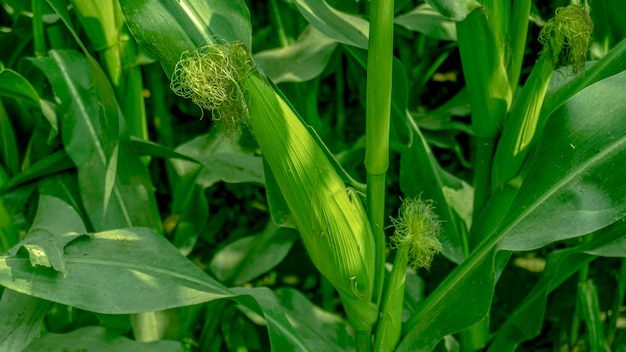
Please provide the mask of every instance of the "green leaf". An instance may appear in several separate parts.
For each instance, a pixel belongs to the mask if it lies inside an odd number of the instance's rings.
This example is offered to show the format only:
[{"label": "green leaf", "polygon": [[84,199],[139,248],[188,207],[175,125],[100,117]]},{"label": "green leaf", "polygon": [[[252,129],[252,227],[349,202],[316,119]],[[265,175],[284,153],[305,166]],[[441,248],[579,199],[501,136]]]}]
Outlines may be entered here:
[{"label": "green leaf", "polygon": [[26,295],[5,288],[0,301],[0,336],[4,337],[0,341],[0,351],[22,351],[29,343],[40,335],[43,320],[51,304],[50,302]]},{"label": "green leaf", "polygon": [[172,202],[172,216],[167,219],[173,219],[174,225],[172,243],[178,248],[183,255],[188,255],[193,249],[200,235],[206,226],[209,213],[208,202],[203,187],[199,186],[197,182],[198,177],[202,170],[198,168],[197,171],[186,174],[181,176],[174,186],[174,190]]},{"label": "green leaf", "polygon": [[[61,108],[65,113],[62,125],[63,137],[66,152],[78,167],[79,185],[84,205],[93,226],[98,230],[134,226],[146,226],[159,229],[161,225],[157,210],[149,174],[126,140],[121,140],[123,123],[112,89],[100,68],[89,64],[89,59],[73,51],[50,51],[51,59],[32,60],[47,76],[57,97],[62,101]],[[125,166],[118,169],[118,165]]]},{"label": "green leaf", "polygon": [[[600,230],[594,235],[593,240],[580,246],[552,252],[547,258],[545,270],[533,289],[518,306],[496,333],[494,340],[490,346],[489,352],[497,352],[514,351],[517,345],[524,341],[534,338],[541,332],[548,296],[553,291],[582,268],[587,266],[595,257],[596,253],[603,253],[606,248],[617,242],[624,242],[624,225],[620,223],[615,223],[608,228]],[[626,256],[626,252],[622,252],[622,257]]]},{"label": "green leaf", "polygon": [[271,343],[276,350],[291,350],[308,351],[297,332],[288,323],[272,292],[265,288],[245,289],[241,288],[229,290],[183,257],[173,245],[153,230],[146,228],[127,228],[95,233],[91,236],[70,242],[65,248],[64,260],[67,272],[65,276],[49,268],[31,266],[27,257],[19,254],[15,256],[0,255],[0,285],[22,293],[99,313],[112,314],[127,314],[158,311],[171,308],[196,304],[223,298],[231,298],[262,316],[267,320]]},{"label": "green leaf", "polygon": [[31,181],[41,178],[45,176],[68,170],[74,168],[74,164],[65,151],[58,151],[43,158],[35,163],[0,186],[0,194],[7,192],[7,191]]},{"label": "green leaf", "polygon": [[368,49],[369,23],[365,19],[349,14],[341,12],[331,7],[323,0],[296,0],[295,2],[300,12],[312,26],[327,36],[341,43],[363,49]]},{"label": "green leaf", "polygon": [[590,67],[581,75],[573,76],[566,71],[562,72],[554,72],[544,102],[541,113],[540,121],[544,121],[558,108],[566,102],[575,94],[584,88],[603,79],[626,70],[626,40],[624,40],[612,50],[607,55]]},{"label": "green leaf", "polygon": [[258,53],[254,55],[254,59],[258,66],[262,68],[264,73],[275,83],[288,82],[301,82],[309,80],[321,75],[328,63],[332,54],[337,46],[337,42],[329,38],[313,27],[308,26],[293,45],[287,47],[267,50]]},{"label": "green leaf", "polygon": [[0,70],[0,97],[8,97],[13,98],[30,106],[39,109],[41,109],[40,99],[36,91],[29,81],[18,73],[9,69]]},{"label": "green leaf", "polygon": [[[176,148],[176,152],[198,161],[204,167],[198,177],[197,183],[205,188],[210,187],[216,183],[222,181],[229,183],[244,183],[249,182],[259,184],[265,184],[265,179],[262,167],[262,161],[260,157],[252,155],[233,143],[231,139],[223,135],[218,134],[215,129],[211,134],[199,136],[184,144]],[[198,168],[198,164],[180,160],[172,160],[171,162],[179,175],[184,175]]]},{"label": "green leaf", "polygon": [[396,18],[394,22],[410,30],[422,33],[432,38],[439,40],[455,41],[457,40],[456,29],[454,22],[447,19],[427,4],[421,4],[409,12]]},{"label": "green leaf", "polygon": [[602,323],[600,306],[597,289],[596,285],[590,280],[578,284],[578,299],[581,304],[585,323],[588,334],[589,346],[589,350],[595,352],[603,352],[608,350],[605,346],[603,321]]},{"label": "green leaf", "polygon": [[[450,204],[464,205],[471,204],[473,193],[467,184],[449,174],[441,168],[419,129],[415,127],[414,134],[416,138],[410,148],[402,153],[400,163],[400,187],[406,197],[416,197],[421,195],[425,199],[432,199],[435,203],[435,211],[442,219],[442,231],[441,240],[443,247],[443,253],[447,258],[456,263],[461,263],[464,259],[469,248],[466,242],[467,230],[470,224],[464,224]],[[464,209],[463,213],[466,218],[471,221],[471,216],[468,217],[468,211],[471,215],[471,209]]]},{"label": "green leaf", "polygon": [[505,65],[503,47],[496,40],[496,34],[492,32],[485,11],[481,8],[474,11],[463,20],[456,23],[459,47],[466,85],[472,108],[472,125],[477,137],[494,138],[499,133],[512,97]]},{"label": "green leaf", "polygon": [[437,10],[440,14],[455,21],[460,21],[464,19],[470,12],[477,8],[481,6],[479,2],[475,0],[427,0],[426,2],[432,7]]},{"label": "green leaf", "polygon": [[420,306],[418,311],[407,323],[407,333],[399,347],[399,351],[415,350],[413,346],[420,346],[419,350],[429,351],[445,335],[462,330],[481,320],[488,312],[494,289],[494,262],[496,250],[528,250],[537,248],[558,240],[584,235],[609,225],[621,219],[626,211],[626,185],[624,181],[626,170],[617,166],[626,162],[626,125],[620,122],[626,112],[626,100],[620,98],[626,76],[625,72],[601,81],[585,89],[571,99],[550,118],[529,172],[517,195],[509,212],[496,230],[489,235],[464,262],[459,265]]},{"label": "green leaf", "polygon": [[131,136],[130,139],[130,144],[132,148],[136,151],[138,156],[147,156],[158,157],[168,159],[179,159],[197,163],[196,160],[185,155],[178,153],[170,148],[152,141],[146,140]]},{"label": "green leaf", "polygon": [[284,288],[278,290],[276,294],[285,313],[288,318],[292,323],[311,349],[317,351],[354,351],[354,340],[349,334],[349,325],[337,316],[321,309],[313,304],[300,292],[293,289]]},{"label": "green leaf", "polygon": [[299,239],[299,233],[291,229],[278,227],[269,221],[267,227],[261,233],[239,239],[223,248],[217,252],[211,261],[210,266],[211,270],[220,281],[235,285],[241,285],[271,270],[283,260],[289,252],[294,243]]},{"label": "green leaf", "polygon": [[59,272],[67,275],[63,252],[66,245],[71,242],[84,235],[86,231],[82,220],[78,214],[73,208],[63,201],[57,198],[43,194],[40,198],[37,210],[37,214],[26,238],[9,251],[9,255],[14,256],[20,248],[24,248],[28,251],[31,265],[34,266],[41,265],[46,267],[50,267]]},{"label": "green leaf", "polygon": [[8,114],[0,98],[0,161],[6,168],[6,172],[10,175],[19,175],[19,154],[17,142],[14,130]]},{"label": "green leaf", "polygon": [[623,181],[626,176],[626,170],[615,167],[626,160],[626,125],[622,123],[622,117],[626,115],[626,103],[621,94],[626,88],[626,71],[596,83],[580,92],[552,114],[546,125],[534,158],[514,203],[515,207],[503,221],[506,231],[499,248],[509,250],[529,250],[541,247],[549,243],[586,234],[606,226],[623,217],[626,211],[626,185]]},{"label": "green leaf", "polygon": [[75,330],[69,333],[61,334],[46,333],[41,337],[32,342],[24,351],[29,352],[46,351],[50,352],[79,351],[102,352],[123,352],[127,351],[146,352],[163,352],[167,351],[178,352],[184,352],[186,350],[179,341],[166,341],[138,342],[112,332],[102,327],[91,326]]},{"label": "green leaf", "polygon": [[160,61],[169,78],[183,51],[196,49],[202,46],[223,41],[229,42],[237,40],[241,41],[251,50],[251,28],[249,11],[243,0],[220,1],[187,0],[173,1],[147,0],[143,1],[129,0],[121,0],[120,4],[130,30],[139,45]]}]

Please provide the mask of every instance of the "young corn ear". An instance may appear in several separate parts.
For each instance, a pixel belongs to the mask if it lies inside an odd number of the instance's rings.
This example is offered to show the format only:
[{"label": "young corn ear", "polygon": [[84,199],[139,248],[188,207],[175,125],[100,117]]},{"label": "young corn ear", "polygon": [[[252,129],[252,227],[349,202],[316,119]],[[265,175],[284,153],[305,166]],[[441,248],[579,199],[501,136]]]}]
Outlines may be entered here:
[{"label": "young corn ear", "polygon": [[374,265],[374,248],[373,239],[365,211],[355,191],[347,188],[321,148],[291,108],[257,72],[243,43],[230,43],[202,48],[196,52],[184,54],[175,71],[172,86],[177,94],[191,98],[195,103],[206,109],[216,110],[222,119],[247,121],[251,127],[266,160],[276,180],[290,210],[313,263],[338,291],[350,323],[358,330],[369,330],[377,319],[378,311],[372,302]]},{"label": "young corn ear", "polygon": [[522,92],[514,104],[504,129],[494,158],[493,179],[493,189],[499,187],[517,176],[527,156],[528,148],[545,121],[539,120],[546,92],[554,70],[566,66],[571,68],[573,75],[584,69],[593,26],[587,9],[577,5],[570,5],[566,7],[558,9],[554,18],[548,21],[540,33],[539,39],[544,47],[526,83]]}]

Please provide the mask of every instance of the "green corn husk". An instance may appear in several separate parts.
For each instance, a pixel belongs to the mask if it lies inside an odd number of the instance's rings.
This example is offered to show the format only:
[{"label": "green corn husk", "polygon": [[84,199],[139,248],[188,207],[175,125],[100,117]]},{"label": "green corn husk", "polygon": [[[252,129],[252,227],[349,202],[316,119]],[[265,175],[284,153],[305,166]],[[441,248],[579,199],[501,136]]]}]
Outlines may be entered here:
[{"label": "green corn husk", "polygon": [[367,216],[355,192],[347,188],[320,147],[294,112],[258,73],[242,42],[201,48],[197,52],[184,54],[172,78],[172,88],[179,94],[190,98],[197,104],[206,109],[217,110],[222,121],[247,120],[272,171],[293,217],[313,263],[338,291],[350,323],[358,330],[369,330],[377,319],[377,309],[372,302],[375,249]]},{"label": "green corn husk", "polygon": [[588,9],[577,5],[570,5],[566,7],[557,9],[555,17],[548,21],[540,33],[539,39],[544,47],[521,93],[512,108],[494,157],[494,161],[492,191],[518,176],[527,157],[530,146],[540,132],[545,122],[539,119],[546,92],[554,70],[563,67],[570,67],[572,74],[576,74],[583,70],[586,62],[587,53],[593,27]]}]

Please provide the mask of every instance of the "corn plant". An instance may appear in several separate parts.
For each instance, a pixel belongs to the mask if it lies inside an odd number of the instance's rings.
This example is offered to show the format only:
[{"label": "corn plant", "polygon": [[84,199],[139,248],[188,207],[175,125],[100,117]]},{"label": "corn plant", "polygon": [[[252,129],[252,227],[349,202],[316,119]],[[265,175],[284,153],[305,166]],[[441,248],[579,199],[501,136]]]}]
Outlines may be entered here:
[{"label": "corn plant", "polygon": [[205,0],[0,0],[0,45],[0,83],[0,351],[82,350],[139,351],[453,351],[618,350],[626,345],[621,314],[625,295],[626,131],[626,52],[624,7],[617,1],[530,1],[454,0],[349,2],[318,0],[221,1]]}]

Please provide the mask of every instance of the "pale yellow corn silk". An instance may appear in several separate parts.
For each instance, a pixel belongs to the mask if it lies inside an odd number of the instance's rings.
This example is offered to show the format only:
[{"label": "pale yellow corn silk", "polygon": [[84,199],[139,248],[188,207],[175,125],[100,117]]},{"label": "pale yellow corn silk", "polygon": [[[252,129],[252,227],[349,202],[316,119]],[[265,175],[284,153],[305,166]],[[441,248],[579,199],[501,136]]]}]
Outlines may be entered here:
[{"label": "pale yellow corn silk", "polygon": [[593,29],[593,23],[589,14],[589,9],[578,5],[569,5],[569,6],[557,9],[554,17],[545,24],[540,33],[539,40],[544,48],[544,52],[548,52],[552,57],[552,63],[555,69],[571,65],[574,75],[584,69]]},{"label": "pale yellow corn silk", "polygon": [[178,62],[172,75],[170,87],[178,95],[189,99],[204,110],[212,111],[214,120],[220,120],[226,132],[240,131],[242,125],[248,122],[249,114],[245,91],[246,78],[256,71],[254,65],[244,44],[239,41],[225,44],[205,46],[193,51],[186,51],[182,53],[180,61]]},{"label": "pale yellow corn silk", "polygon": [[400,209],[398,218],[391,219],[396,231],[390,240],[395,247],[409,245],[409,266],[416,268],[429,268],[434,256],[442,250],[442,246],[439,240],[441,228],[437,215],[434,211],[433,202],[429,200],[424,201],[419,197],[415,198],[409,198],[404,200]]}]

